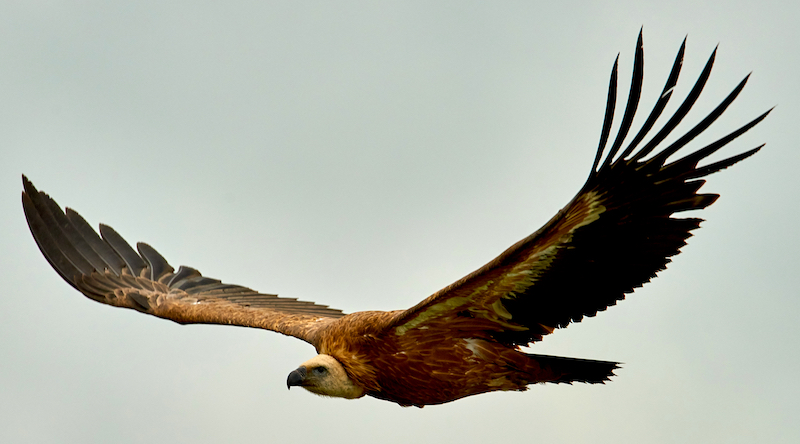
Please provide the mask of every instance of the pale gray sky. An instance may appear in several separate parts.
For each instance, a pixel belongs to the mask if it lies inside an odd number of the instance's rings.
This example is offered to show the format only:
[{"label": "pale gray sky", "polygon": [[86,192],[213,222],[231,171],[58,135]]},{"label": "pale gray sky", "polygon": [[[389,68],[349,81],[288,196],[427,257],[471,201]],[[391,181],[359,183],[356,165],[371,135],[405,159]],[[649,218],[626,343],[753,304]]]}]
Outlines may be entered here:
[{"label": "pale gray sky", "polygon": [[[798,288],[798,124],[800,113],[800,6],[789,0],[753,2],[531,2],[360,2],[44,2],[0,3],[0,265],[5,288],[0,304],[0,443],[385,442],[648,442],[800,443],[800,340]],[[286,374],[315,353],[306,343],[270,332],[217,326],[185,326],[92,302],[68,286],[46,263],[27,230],[20,202],[22,172],[64,206],[74,207],[93,225],[109,223],[131,242],[148,241],[175,266],[187,264],[224,281],[331,305],[348,311],[406,308],[476,268],[545,222],[578,191],[588,173],[601,128],[610,67],[620,51],[621,103],[627,93],[636,35],[644,25],[645,81],[639,124],[656,99],[684,35],[689,37],[678,96],[685,95],[717,42],[721,49],[705,92],[683,129],[700,120],[750,71],[754,73],[740,98],[694,147],[716,139],[777,104],[770,118],[723,150],[726,156],[768,143],[756,157],[712,177],[705,189],[723,197],[700,216],[708,219],[665,273],[619,305],[553,335],[534,347],[535,352],[625,362],[614,381],[604,386],[533,386],[527,393],[492,393],[419,410],[368,398],[355,401],[319,398],[300,390],[286,391]]]}]

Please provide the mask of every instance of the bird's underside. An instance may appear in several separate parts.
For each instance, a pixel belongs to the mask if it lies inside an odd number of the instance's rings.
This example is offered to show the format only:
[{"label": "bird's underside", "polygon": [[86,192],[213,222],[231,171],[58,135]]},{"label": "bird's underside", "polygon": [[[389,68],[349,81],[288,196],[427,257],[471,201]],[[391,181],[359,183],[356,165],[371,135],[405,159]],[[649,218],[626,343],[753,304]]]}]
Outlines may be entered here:
[{"label": "bird's underside", "polygon": [[677,213],[705,208],[715,201],[718,195],[697,193],[704,182],[703,177],[735,164],[758,151],[760,147],[702,166],[697,164],[766,118],[767,112],[715,142],[676,159],[676,153],[712,124],[729,106],[745,85],[747,77],[709,114],[669,146],[661,146],[693,106],[710,75],[716,49],[688,95],[655,134],[649,134],[672,96],[682,64],[685,42],[681,46],[663,91],[641,128],[622,149],[637,109],[643,80],[643,47],[640,33],[626,108],[614,141],[606,151],[616,102],[617,62],[613,67],[599,148],[586,183],[574,198],[539,230],[510,247],[491,262],[406,310],[346,314],[323,305],[267,294],[202,276],[196,269],[182,266],[176,272],[156,250],[141,242],[134,251],[112,228],[101,224],[99,236],[78,213],[68,208],[65,213],[47,194],[40,192],[23,176],[23,207],[31,231],[44,256],[65,281],[89,298],[108,305],[127,308],[184,324],[207,323],[261,328],[296,337],[314,345],[319,354],[290,373],[287,383],[322,395],[351,398],[367,395],[405,405],[421,406],[447,402],[470,395],[497,390],[524,390],[531,383],[603,383],[612,375],[617,363],[521,353],[519,347],[540,341],[547,334],[606,309],[654,277],[677,254],[701,219],[673,217]]}]

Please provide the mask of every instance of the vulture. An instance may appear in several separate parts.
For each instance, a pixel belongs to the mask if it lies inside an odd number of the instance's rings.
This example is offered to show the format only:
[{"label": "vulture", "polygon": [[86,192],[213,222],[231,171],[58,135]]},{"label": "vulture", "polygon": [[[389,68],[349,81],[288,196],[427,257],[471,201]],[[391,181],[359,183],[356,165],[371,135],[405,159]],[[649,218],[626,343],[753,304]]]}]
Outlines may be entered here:
[{"label": "vulture", "polygon": [[101,223],[98,235],[76,211],[62,207],[23,176],[22,202],[29,229],[46,260],[66,282],[93,301],[133,310],[183,324],[223,324],[266,329],[306,341],[315,347],[318,354],[288,374],[287,387],[298,386],[318,395],[355,399],[366,395],[406,406],[435,405],[490,391],[525,391],[531,383],[605,383],[620,365],[615,362],[531,354],[519,349],[542,340],[544,336],[606,309],[656,276],[679,252],[702,219],[673,216],[686,211],[703,209],[715,202],[719,195],[698,192],[708,176],[755,154],[763,145],[714,162],[699,163],[763,120],[770,110],[716,141],[686,154],[675,154],[706,129],[726,110],[744,88],[747,76],[706,117],[669,145],[664,144],[695,103],[708,80],[716,54],[715,49],[686,97],[658,131],[652,130],[673,94],[681,69],[687,39],[683,40],[662,92],[641,127],[625,145],[641,97],[644,57],[641,31],[635,51],[630,92],[616,136],[607,149],[616,102],[619,55],[613,65],[600,141],[587,181],[572,200],[538,230],[510,247],[487,264],[405,310],[346,313],[324,305],[260,292],[205,276],[192,267],[182,266],[176,271],[150,244],[138,243],[135,251],[114,229]]}]

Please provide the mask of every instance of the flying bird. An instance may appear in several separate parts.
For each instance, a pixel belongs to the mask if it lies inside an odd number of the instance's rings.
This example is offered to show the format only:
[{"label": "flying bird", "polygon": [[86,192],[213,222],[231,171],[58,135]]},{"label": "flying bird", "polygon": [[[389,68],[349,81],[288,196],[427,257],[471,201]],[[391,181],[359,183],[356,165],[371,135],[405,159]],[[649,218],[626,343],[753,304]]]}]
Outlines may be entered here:
[{"label": "flying bird", "polygon": [[650,133],[672,96],[681,69],[686,40],[682,43],[665,85],[643,125],[622,149],[637,109],[642,88],[644,57],[641,32],[636,47],[630,93],[616,137],[607,150],[617,94],[618,56],[612,70],[600,142],[587,180],[575,197],[539,230],[511,246],[492,261],[406,310],[345,313],[325,305],[266,294],[203,276],[198,270],[183,265],[176,271],[150,244],[138,243],[135,251],[114,229],[101,223],[98,235],[78,213],[68,207],[64,212],[57,203],[23,176],[23,207],[32,235],[47,260],[66,282],[92,300],[187,324],[222,324],[267,329],[312,343],[318,354],[288,374],[287,386],[299,386],[318,395],[355,399],[366,395],[411,407],[439,404],[490,391],[523,391],[533,383],[605,383],[619,364],[614,362],[530,354],[519,348],[542,340],[548,334],[601,312],[656,276],[682,248],[702,219],[673,217],[676,213],[702,209],[714,203],[719,195],[698,193],[707,176],[753,155],[764,145],[700,167],[700,162],[763,120],[769,111],[709,145],[673,159],[677,152],[710,126],[743,90],[747,77],[705,118],[667,147],[663,143],[693,107],[709,77],[716,53],[715,49],[687,97],[654,135]]}]

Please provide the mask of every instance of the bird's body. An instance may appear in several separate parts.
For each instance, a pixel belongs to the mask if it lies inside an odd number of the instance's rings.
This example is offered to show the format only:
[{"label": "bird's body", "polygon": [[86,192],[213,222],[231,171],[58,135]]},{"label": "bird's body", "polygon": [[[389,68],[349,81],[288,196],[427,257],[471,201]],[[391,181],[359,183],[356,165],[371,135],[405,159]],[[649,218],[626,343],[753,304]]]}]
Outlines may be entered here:
[{"label": "bird's body", "polygon": [[643,79],[643,52],[640,33],[627,107],[614,142],[605,153],[616,99],[616,63],[613,70],[600,145],[589,178],[576,197],[539,230],[515,244],[486,265],[408,309],[388,312],[367,311],[348,314],[322,305],[262,293],[202,276],[197,270],[182,266],[177,272],[150,245],[139,243],[135,252],[111,227],[100,225],[100,237],[79,214],[67,208],[66,212],[24,177],[23,207],[33,236],[50,264],[68,283],[93,300],[113,306],[128,308],[183,324],[208,323],[263,328],[302,339],[315,347],[318,355],[291,372],[286,384],[324,395],[355,399],[366,395],[408,406],[436,405],[479,393],[501,390],[524,390],[532,383],[601,383],[609,379],[618,363],[528,354],[518,348],[541,340],[544,336],[606,309],[654,277],[684,245],[691,231],[699,227],[700,219],[671,217],[676,213],[705,208],[719,196],[697,193],[704,182],[701,178],[728,167],[758,151],[760,147],[701,167],[697,164],[761,121],[767,112],[710,145],[668,163],[668,159],[716,120],[743,89],[746,79],[703,120],[667,147],[659,146],[688,113],[707,81],[714,58],[713,54],[690,93],[661,129],[642,145],[672,95],[682,63],[684,45],[680,50],[665,86],[648,118],[623,151],[622,146],[637,108]]},{"label": "bird's body", "polygon": [[[527,385],[538,382],[603,382],[615,367],[617,363],[532,355],[500,343],[484,330],[493,328],[488,322],[465,316],[449,328],[435,327],[413,330],[399,335],[389,327],[404,311],[384,312],[356,312],[333,322],[322,334],[317,349],[319,353],[332,356],[345,367],[352,378],[365,388],[365,394],[407,405],[439,404],[467,396],[497,390],[525,390]],[[453,335],[454,330],[463,329],[468,335]]]}]

